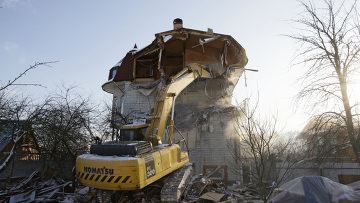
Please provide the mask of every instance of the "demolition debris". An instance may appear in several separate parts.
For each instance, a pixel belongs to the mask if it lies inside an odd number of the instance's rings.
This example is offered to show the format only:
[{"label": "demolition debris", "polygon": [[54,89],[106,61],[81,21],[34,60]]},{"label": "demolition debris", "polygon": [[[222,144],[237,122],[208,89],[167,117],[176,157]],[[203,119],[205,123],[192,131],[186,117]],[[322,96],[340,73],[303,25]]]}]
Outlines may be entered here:
[{"label": "demolition debris", "polygon": [[35,171],[29,176],[25,178],[19,183],[15,185],[10,181],[16,178],[10,178],[5,191],[0,191],[0,198],[1,202],[7,202],[11,203],[20,202],[60,202],[66,199],[72,199],[78,201],[84,197],[75,193],[74,192],[74,184],[70,181],[65,181],[61,179],[54,177],[46,181],[42,179],[39,172]]},{"label": "demolition debris", "polygon": [[[30,176],[26,177],[19,181],[19,178],[11,178],[7,180],[6,190],[0,192],[0,203],[31,202],[59,202],[66,203],[81,202],[85,203],[94,202],[107,202],[111,201],[113,191],[102,191],[79,185],[74,181],[66,181],[56,177],[53,177],[48,180],[43,180],[39,171],[35,171]],[[187,188],[185,188],[184,196],[182,198],[182,202],[205,202],[210,200],[217,202],[255,202],[261,199],[260,193],[256,190],[246,186],[236,185],[228,186],[222,183],[217,183],[209,179],[210,174],[207,176],[198,175],[193,178]],[[131,202],[161,202],[160,193],[161,183],[157,182],[151,187],[144,190],[140,190],[135,193],[130,193],[122,192],[118,202],[130,203]]]},{"label": "demolition debris", "polygon": [[[28,176],[24,178],[14,177],[6,179],[1,179],[2,183],[6,182],[6,189],[0,192],[0,203],[33,202],[50,202],[73,203],[77,202],[81,203],[110,202],[115,198],[120,202],[125,203],[137,202],[146,203],[152,203],[161,202],[161,189],[166,183],[159,181],[146,188],[133,193],[124,191],[116,193],[113,191],[105,191],[93,189],[79,184],[75,181],[66,181],[57,177],[53,177],[45,181],[38,170]],[[239,182],[230,186],[210,179],[211,175],[221,168],[219,166],[205,176],[201,175],[194,176],[184,191],[181,201],[182,203],[209,202],[214,202],[235,203],[239,202],[250,203],[262,203],[261,192],[254,184],[243,185]],[[332,200],[360,202],[360,181],[347,185],[340,184],[320,176],[304,176],[292,180],[275,189],[270,202],[298,202],[298,200],[305,200],[307,197],[307,191],[313,191],[312,195],[324,197],[331,193]],[[305,191],[301,194],[293,191]],[[312,188],[316,185],[316,189]]]}]

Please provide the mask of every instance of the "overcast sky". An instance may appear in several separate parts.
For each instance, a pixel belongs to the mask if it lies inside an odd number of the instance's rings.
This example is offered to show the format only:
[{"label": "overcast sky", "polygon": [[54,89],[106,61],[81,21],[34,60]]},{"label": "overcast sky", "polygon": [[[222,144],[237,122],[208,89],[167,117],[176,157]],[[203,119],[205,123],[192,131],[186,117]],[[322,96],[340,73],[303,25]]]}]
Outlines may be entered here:
[{"label": "overcast sky", "polygon": [[249,62],[246,68],[259,70],[259,72],[246,72],[247,88],[243,76],[235,89],[234,100],[241,101],[251,95],[256,96],[258,91],[260,96],[261,113],[265,116],[272,112],[278,112],[279,118],[286,131],[300,131],[304,126],[309,116],[301,114],[301,109],[294,113],[293,98],[299,89],[294,82],[301,72],[297,69],[290,69],[290,64],[295,52],[294,42],[280,35],[295,32],[288,20],[292,19],[300,12],[298,3],[293,0],[264,1],[254,0],[216,1],[209,0],[201,1],[168,1],[162,0],[144,1],[120,1],[110,0],[104,1],[82,0],[75,1],[65,0],[60,1],[42,0],[35,1],[25,0],[0,0],[0,68],[0,80],[2,85],[36,62],[59,61],[50,67],[42,67],[30,72],[19,81],[25,83],[40,83],[47,88],[29,87],[20,89],[25,93],[32,95],[36,98],[40,98],[64,83],[69,85],[74,84],[78,86],[80,90],[87,94],[92,94],[99,100],[106,99],[111,101],[111,95],[102,91],[101,85],[107,81],[109,69],[121,59],[136,43],[139,48],[144,47],[154,41],[154,34],[173,29],[172,21],[176,18],[181,18],[185,28],[207,31],[211,27],[215,33],[231,35],[235,39],[246,49]]}]

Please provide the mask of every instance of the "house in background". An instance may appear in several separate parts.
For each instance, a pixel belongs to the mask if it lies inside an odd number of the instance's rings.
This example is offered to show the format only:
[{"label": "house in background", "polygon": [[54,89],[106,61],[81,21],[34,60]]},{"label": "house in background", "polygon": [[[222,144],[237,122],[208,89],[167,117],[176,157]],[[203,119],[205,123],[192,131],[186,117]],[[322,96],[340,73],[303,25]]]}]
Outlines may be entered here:
[{"label": "house in background", "polygon": [[307,151],[309,154],[309,159],[314,161],[329,162],[356,163],[357,163],[355,154],[350,144],[349,140],[347,136],[346,126],[344,122],[333,118],[330,118],[317,116],[312,118],[308,124],[304,128],[301,132],[298,138],[304,140],[306,144]]},{"label": "house in background", "polygon": [[2,163],[8,156],[13,148],[15,144],[14,139],[19,136],[24,135],[18,141],[15,147],[15,153],[21,154],[21,157],[17,157],[21,160],[30,160],[28,159],[34,160],[38,159],[38,156],[32,156],[39,153],[39,147],[36,138],[32,129],[30,125],[24,120],[16,121],[18,120],[0,120],[0,163]]},{"label": "house in background", "polygon": [[301,168],[297,169],[294,178],[303,175],[318,175],[326,177],[343,184],[348,184],[360,180],[360,166],[356,159],[354,151],[350,144],[347,134],[346,127],[344,121],[339,119],[335,119],[331,117],[323,117],[317,116],[312,118],[302,131],[297,138],[303,140],[306,146],[307,157],[302,164]]}]

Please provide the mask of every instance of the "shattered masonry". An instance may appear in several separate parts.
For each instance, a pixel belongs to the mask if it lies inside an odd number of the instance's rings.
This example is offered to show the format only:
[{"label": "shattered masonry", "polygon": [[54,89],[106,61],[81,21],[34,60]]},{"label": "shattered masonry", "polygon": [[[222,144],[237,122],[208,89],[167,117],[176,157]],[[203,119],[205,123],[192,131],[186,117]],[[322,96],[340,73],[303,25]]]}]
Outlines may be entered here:
[{"label": "shattered masonry", "polygon": [[[242,180],[242,177],[234,175],[228,167],[228,161],[231,161],[231,155],[228,148],[228,143],[237,141],[234,126],[234,115],[238,115],[239,109],[231,104],[232,93],[248,61],[244,48],[234,39],[230,35],[216,34],[209,28],[207,32],[183,28],[181,19],[175,19],[174,24],[174,29],[156,34],[155,39],[151,44],[139,50],[135,47],[127,53],[123,59],[110,69],[108,80],[102,87],[104,91],[113,94],[113,112],[117,114],[115,126],[118,128],[126,122],[130,122],[135,113],[146,113],[150,116],[153,110],[157,94],[162,83],[177,73],[190,63],[198,63],[207,67],[213,75],[214,79],[198,79],[182,91],[176,100],[175,111],[175,125],[182,135],[175,131],[174,142],[182,141],[182,136],[186,137],[188,148],[190,152],[190,162],[194,162],[196,167],[196,173],[204,173],[215,168],[219,165],[223,166],[219,174],[219,180],[228,181]],[[184,142],[182,146],[186,151]]]}]

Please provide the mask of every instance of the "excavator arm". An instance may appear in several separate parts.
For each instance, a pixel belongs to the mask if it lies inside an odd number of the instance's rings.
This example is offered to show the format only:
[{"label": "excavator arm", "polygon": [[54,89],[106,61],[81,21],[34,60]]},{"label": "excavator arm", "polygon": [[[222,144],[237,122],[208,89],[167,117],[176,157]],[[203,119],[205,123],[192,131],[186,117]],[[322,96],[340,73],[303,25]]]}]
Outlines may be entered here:
[{"label": "excavator arm", "polygon": [[[163,84],[158,94],[155,106],[152,120],[148,131],[146,135],[145,140],[151,142],[154,147],[160,144],[165,130],[168,118],[170,111],[174,108],[174,104],[177,97],[184,88],[185,88],[197,78],[212,78],[211,74],[205,70],[205,66],[196,63],[192,63],[187,65],[184,69],[171,78],[171,80],[167,83]],[[173,118],[173,109],[172,111],[172,117],[170,121],[170,134],[169,145],[171,145],[173,127],[174,123]]]}]

